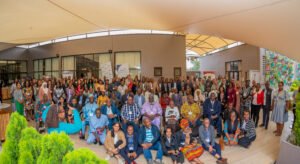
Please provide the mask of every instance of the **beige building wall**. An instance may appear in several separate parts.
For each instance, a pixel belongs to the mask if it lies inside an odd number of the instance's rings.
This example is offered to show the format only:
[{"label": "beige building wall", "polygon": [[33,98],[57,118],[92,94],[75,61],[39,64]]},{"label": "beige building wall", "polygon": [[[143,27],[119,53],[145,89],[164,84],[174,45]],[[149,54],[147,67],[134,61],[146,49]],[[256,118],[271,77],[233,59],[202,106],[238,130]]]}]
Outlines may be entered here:
[{"label": "beige building wall", "polygon": [[225,62],[232,61],[241,60],[242,62],[242,75],[241,80],[247,78],[245,78],[246,74],[249,75],[248,71],[251,70],[260,70],[260,61],[259,48],[251,45],[245,44],[242,45],[222,51],[213,54],[208,56],[202,57],[200,60],[200,70],[203,71],[215,71],[217,75],[225,76]]},{"label": "beige building wall", "polygon": [[[181,67],[182,71],[182,76],[186,76],[186,68],[185,45],[185,36],[173,35],[151,34],[135,34],[133,35],[122,35],[99,37],[84,39],[75,40],[63,42],[41,46],[33,48],[27,50],[29,55],[25,56],[28,61],[28,68],[29,72],[33,72],[33,60],[38,59],[60,56],[77,55],[81,54],[98,53],[106,53],[110,50],[112,50],[114,55],[115,52],[137,51],[141,51],[141,75],[143,76],[154,77],[154,67],[163,67],[163,77],[174,77],[174,67]],[[19,57],[13,53],[15,52],[15,48],[0,53],[0,60],[10,58],[9,54],[14,54],[14,57]],[[114,61],[113,57],[111,61]]]}]

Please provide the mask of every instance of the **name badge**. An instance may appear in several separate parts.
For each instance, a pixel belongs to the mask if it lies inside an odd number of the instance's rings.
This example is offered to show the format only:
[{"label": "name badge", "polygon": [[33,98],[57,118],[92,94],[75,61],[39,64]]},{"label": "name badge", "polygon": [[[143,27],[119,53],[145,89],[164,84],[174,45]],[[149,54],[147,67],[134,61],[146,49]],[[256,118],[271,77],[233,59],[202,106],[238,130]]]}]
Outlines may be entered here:
[{"label": "name badge", "polygon": [[211,108],[211,111],[213,111],[215,110]]},{"label": "name badge", "polygon": [[92,111],[91,113],[90,111],[89,116],[91,116],[92,118],[93,114]]},{"label": "name badge", "polygon": [[133,114],[133,112],[131,111],[129,111],[129,114]]},{"label": "name badge", "polygon": [[189,115],[193,115],[192,114],[191,110],[190,112],[188,112]]},{"label": "name badge", "polygon": [[210,141],[210,140],[211,139],[207,138],[205,139],[208,144]]}]

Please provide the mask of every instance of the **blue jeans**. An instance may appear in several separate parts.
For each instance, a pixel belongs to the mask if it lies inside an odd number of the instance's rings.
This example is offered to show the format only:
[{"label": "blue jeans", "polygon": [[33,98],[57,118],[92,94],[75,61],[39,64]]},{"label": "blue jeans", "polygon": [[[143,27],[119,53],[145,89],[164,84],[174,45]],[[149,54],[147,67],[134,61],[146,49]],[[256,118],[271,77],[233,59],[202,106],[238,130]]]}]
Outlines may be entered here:
[{"label": "blue jeans", "polygon": [[[222,159],[221,154],[221,149],[219,144],[215,143],[215,145],[213,147],[214,150],[211,152],[209,153],[212,154],[214,157],[217,153],[220,157],[219,159]],[[208,147],[204,144],[202,144],[202,147],[207,151],[209,151],[209,147]]]},{"label": "blue jeans", "polygon": [[86,125],[87,127],[89,125],[89,121],[84,121],[86,120],[82,121],[82,135],[85,136]]},{"label": "blue jeans", "polygon": [[152,157],[151,150],[157,150],[156,159],[162,160],[163,154],[163,152],[161,144],[158,140],[156,143],[147,149],[143,149],[143,153],[145,158],[146,158],[147,162],[148,160],[152,160]]},{"label": "blue jeans", "polygon": [[222,122],[220,117],[215,118],[217,119],[211,119],[210,121],[212,126],[213,124],[214,128],[215,126],[217,130],[217,133],[221,135],[222,133]]},{"label": "blue jeans", "polygon": [[136,160],[134,159],[137,159],[139,156],[140,155],[143,153],[143,149],[142,148],[138,146],[137,150],[135,152],[137,156],[136,157],[136,158],[132,159],[128,157],[129,150],[126,148],[126,145],[125,148],[124,148],[120,150],[120,154],[128,164],[130,164],[134,161]]}]

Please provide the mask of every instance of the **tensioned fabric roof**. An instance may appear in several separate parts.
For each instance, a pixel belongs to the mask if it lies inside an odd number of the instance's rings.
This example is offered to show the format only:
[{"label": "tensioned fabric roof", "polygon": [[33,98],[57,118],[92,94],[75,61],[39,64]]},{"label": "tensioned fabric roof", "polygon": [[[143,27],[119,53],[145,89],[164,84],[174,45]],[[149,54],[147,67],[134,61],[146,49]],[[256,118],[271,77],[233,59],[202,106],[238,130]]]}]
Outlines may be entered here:
[{"label": "tensioned fabric roof", "polygon": [[[239,41],[273,50],[300,61],[300,39],[300,0],[211,0],[207,1],[201,0],[123,0],[33,0],[0,0],[0,42],[18,44],[23,44],[46,41],[56,38],[102,30],[113,29],[148,29],[179,32],[184,33],[209,35]],[[199,51],[204,51],[204,48],[199,48]]]},{"label": "tensioned fabric roof", "polygon": [[235,43],[235,41],[227,39],[225,39],[221,37],[212,36],[208,35],[193,34],[189,34],[187,35],[186,36],[186,48],[189,50],[191,50],[199,54],[199,55],[203,55],[209,53],[210,53],[219,48],[221,48],[229,45]]}]

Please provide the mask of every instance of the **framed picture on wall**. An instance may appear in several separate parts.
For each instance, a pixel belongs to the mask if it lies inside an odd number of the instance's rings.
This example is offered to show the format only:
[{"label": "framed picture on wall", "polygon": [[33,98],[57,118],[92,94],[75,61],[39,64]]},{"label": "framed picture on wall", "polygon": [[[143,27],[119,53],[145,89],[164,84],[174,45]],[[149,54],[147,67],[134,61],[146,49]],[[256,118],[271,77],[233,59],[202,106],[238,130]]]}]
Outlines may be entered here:
[{"label": "framed picture on wall", "polygon": [[174,67],[174,77],[180,77],[181,75],[181,67]]},{"label": "framed picture on wall", "polygon": [[162,67],[154,67],[154,76],[162,76]]}]

